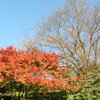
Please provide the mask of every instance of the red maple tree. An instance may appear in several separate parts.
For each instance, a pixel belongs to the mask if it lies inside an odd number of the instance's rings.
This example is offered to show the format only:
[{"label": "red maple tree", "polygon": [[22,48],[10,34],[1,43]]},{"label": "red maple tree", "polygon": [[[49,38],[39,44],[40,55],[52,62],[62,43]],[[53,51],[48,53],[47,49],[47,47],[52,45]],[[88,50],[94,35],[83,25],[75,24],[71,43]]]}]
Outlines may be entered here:
[{"label": "red maple tree", "polygon": [[2,47],[0,50],[0,82],[3,83],[1,82],[5,83],[5,84],[10,82],[10,80],[15,80],[16,82],[20,82],[24,84],[38,84],[43,87],[47,89],[48,91],[52,91],[56,89],[60,90],[64,90],[69,89],[73,91],[77,91],[79,87],[73,83],[78,80],[80,80],[80,76],[77,76],[65,77],[65,74],[70,72],[69,68],[65,67],[62,68],[59,62],[59,57],[60,59],[61,55],[59,55],[53,52],[54,53],[49,53],[40,51],[36,48],[32,48],[34,49],[30,51],[18,50],[17,51],[14,47],[10,46],[4,49]]}]

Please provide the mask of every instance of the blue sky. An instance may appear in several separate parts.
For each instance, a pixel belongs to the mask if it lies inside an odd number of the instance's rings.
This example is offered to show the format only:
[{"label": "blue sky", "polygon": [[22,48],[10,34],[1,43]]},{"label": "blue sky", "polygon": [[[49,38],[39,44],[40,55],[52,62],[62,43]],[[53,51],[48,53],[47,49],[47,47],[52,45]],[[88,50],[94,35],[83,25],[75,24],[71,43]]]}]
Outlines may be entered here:
[{"label": "blue sky", "polygon": [[23,34],[25,34],[30,31],[30,29],[34,28],[32,29],[35,31],[37,25],[36,24],[41,21],[41,17],[43,16],[47,16],[51,14],[53,12],[61,7],[62,7],[65,2],[65,0],[0,0],[0,47],[5,47],[11,45],[17,46],[16,44],[18,40],[22,39],[23,38]]},{"label": "blue sky", "polygon": [[[40,22],[42,17],[45,16],[49,16],[50,14],[58,9],[62,8],[63,4],[64,6],[65,0],[0,0],[0,47],[5,47],[11,45],[17,46],[17,41],[23,39],[23,35],[27,33],[30,33],[30,30],[33,29],[34,33],[33,33],[34,35],[36,30],[37,26],[36,28],[37,25],[36,24]],[[95,0],[91,0],[89,1],[93,1]]]}]

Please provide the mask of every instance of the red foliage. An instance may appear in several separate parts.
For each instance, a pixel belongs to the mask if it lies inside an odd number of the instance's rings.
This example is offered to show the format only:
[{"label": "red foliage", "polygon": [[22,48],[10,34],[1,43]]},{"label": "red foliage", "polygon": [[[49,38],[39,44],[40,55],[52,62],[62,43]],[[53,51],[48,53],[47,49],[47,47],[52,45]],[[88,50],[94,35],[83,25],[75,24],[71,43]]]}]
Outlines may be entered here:
[{"label": "red foliage", "polygon": [[25,84],[30,84],[28,83],[36,84],[36,83],[42,86],[46,86],[50,89],[52,90],[56,88],[57,89],[63,89],[63,90],[67,88],[71,89],[72,88],[77,88],[73,83],[73,81],[79,80],[80,77],[76,76],[65,78],[64,75],[65,74],[70,71],[68,70],[70,69],[66,68],[67,67],[61,68],[59,61],[60,55],[55,54],[57,53],[52,53],[42,52],[37,49],[34,49],[31,51],[17,50],[11,46],[4,49],[0,49],[0,82],[8,82],[13,79],[17,82],[21,82]]}]

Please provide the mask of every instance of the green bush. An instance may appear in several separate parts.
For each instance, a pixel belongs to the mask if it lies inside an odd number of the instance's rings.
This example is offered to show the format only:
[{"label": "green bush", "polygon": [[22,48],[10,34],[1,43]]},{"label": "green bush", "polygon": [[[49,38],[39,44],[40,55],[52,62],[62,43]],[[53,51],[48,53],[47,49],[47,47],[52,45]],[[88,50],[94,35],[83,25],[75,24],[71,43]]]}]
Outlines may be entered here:
[{"label": "green bush", "polygon": [[100,96],[100,82],[99,75],[99,71],[91,71],[93,72],[88,72],[88,73],[84,75],[83,80],[81,84],[81,88],[75,93],[71,93],[66,96],[67,100],[99,100]]}]

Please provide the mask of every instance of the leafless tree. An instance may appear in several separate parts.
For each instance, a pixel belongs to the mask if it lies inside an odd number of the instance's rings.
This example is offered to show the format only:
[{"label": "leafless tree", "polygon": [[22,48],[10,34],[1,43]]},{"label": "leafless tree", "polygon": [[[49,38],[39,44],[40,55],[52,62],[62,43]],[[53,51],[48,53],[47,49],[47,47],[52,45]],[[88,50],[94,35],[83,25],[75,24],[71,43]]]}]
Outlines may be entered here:
[{"label": "leafless tree", "polygon": [[67,0],[66,3],[65,7],[61,10],[56,11],[53,15],[49,16],[41,25],[40,28],[37,33],[37,37],[33,38],[29,38],[28,37],[27,42],[23,43],[25,44],[23,45],[29,49],[33,46],[41,46],[46,48],[47,46],[49,50],[57,50],[58,53],[62,54],[62,58],[61,60],[64,65],[72,67],[76,72],[84,69],[86,70],[90,69],[90,65],[94,66],[94,69],[96,65],[100,64],[100,9],[98,5],[92,6],[94,5],[90,5],[86,0]]}]

